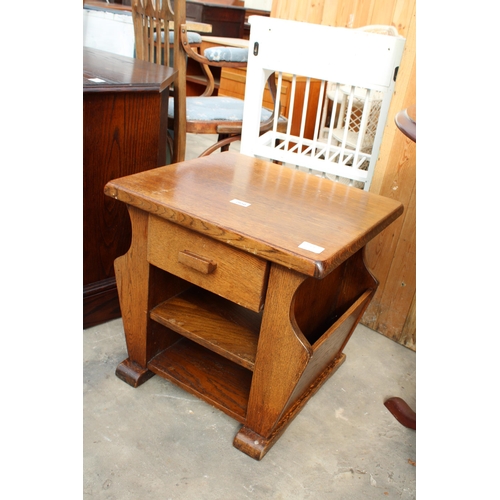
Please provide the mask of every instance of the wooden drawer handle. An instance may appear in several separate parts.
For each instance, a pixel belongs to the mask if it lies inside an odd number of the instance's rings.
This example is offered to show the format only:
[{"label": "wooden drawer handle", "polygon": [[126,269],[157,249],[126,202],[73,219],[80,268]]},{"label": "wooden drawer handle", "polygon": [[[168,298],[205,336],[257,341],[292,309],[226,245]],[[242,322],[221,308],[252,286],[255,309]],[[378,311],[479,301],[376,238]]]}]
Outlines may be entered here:
[{"label": "wooden drawer handle", "polygon": [[178,261],[183,264],[196,270],[202,273],[207,274],[214,272],[217,267],[217,263],[213,261],[200,256],[190,252],[186,250],[179,252],[178,257]]}]

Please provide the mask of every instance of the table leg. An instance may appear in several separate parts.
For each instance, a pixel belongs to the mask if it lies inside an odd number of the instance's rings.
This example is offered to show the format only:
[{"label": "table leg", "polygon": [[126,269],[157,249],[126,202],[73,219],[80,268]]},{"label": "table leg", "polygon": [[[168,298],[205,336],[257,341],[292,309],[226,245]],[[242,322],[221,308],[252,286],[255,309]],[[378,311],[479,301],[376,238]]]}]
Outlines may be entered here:
[{"label": "table leg", "polygon": [[170,275],[149,264],[147,259],[148,229],[149,214],[132,206],[128,206],[129,213],[132,225],[132,241],[128,252],[115,260],[115,272],[128,354],[128,358],[119,365],[116,370],[116,375],[131,386],[138,387],[155,374],[147,368],[148,362],[157,354],[171,344],[179,339],[179,335],[171,330],[149,319],[149,309],[168,297],[175,295],[190,285],[180,279]]},{"label": "table leg", "polygon": [[279,436],[286,426],[282,428],[280,433],[275,436],[279,421],[296,385],[307,365],[312,353],[311,347],[298,328],[290,322],[290,305],[297,289],[307,277],[278,265],[272,265],[270,273],[266,301],[259,340],[258,348],[248,406],[246,422],[235,438],[234,446],[254,458],[261,459]]},{"label": "table leg", "polygon": [[344,362],[345,356],[342,352],[371,299],[377,286],[377,282],[365,267],[362,250],[354,255],[322,280],[307,277],[273,263],[271,268],[245,424],[234,439],[234,446],[259,461],[277,440],[306,403]]}]

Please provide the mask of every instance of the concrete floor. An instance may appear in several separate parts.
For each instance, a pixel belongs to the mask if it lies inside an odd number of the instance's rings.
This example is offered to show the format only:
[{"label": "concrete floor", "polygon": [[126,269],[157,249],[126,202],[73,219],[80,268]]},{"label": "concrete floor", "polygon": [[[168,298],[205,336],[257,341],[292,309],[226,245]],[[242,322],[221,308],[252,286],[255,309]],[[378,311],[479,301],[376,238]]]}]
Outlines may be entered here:
[{"label": "concrete floor", "polygon": [[344,364],[308,403],[265,457],[259,463],[234,448],[231,443],[240,425],[223,413],[158,376],[135,389],[114,376],[115,367],[127,356],[121,318],[84,331],[84,499],[157,500],[321,499],[416,498],[416,433],[400,425],[382,404],[388,396],[401,396],[415,409],[415,353],[359,324],[345,350],[347,358]]},{"label": "concrete floor", "polygon": [[[416,410],[415,381],[416,356],[414,352],[361,325],[355,331],[345,350],[346,362],[307,404],[262,461],[257,462],[234,448],[231,443],[241,424],[157,375],[135,390],[114,375],[116,367],[127,356],[122,321],[118,319],[83,331],[84,391],[84,456],[83,499],[150,500],[329,499],[416,498],[416,433],[400,425],[382,404],[390,396],[402,397]],[[194,157],[212,138],[188,138],[187,158]]]}]

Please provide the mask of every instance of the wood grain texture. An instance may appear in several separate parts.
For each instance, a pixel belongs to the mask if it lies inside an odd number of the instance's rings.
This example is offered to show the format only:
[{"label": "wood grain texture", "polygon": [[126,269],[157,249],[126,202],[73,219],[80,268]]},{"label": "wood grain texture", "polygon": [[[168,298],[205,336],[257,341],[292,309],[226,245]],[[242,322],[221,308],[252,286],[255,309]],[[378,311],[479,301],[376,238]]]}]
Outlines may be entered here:
[{"label": "wood grain texture", "polygon": [[132,243],[127,253],[115,260],[115,266],[116,278],[128,355],[127,366],[139,366],[142,370],[146,369],[148,361],[154,356],[179,338],[177,334],[154,323],[149,317],[149,310],[158,303],[178,294],[188,288],[189,284],[182,280],[170,276],[149,264],[147,260],[147,238],[148,214],[133,207],[128,207],[133,229]]},{"label": "wood grain texture", "polygon": [[178,262],[195,270],[204,274],[212,274],[217,268],[217,262],[211,259],[208,259],[191,251],[187,250],[183,250],[178,252]]},{"label": "wood grain texture", "polygon": [[182,339],[158,355],[149,362],[148,368],[155,373],[167,379],[192,394],[206,401],[241,423],[245,421],[249,393],[251,381],[251,372],[186,339]]},{"label": "wood grain texture", "polygon": [[115,264],[116,281],[122,310],[122,318],[127,344],[127,349],[130,361],[135,362],[145,369],[147,363],[147,342],[149,279],[149,265],[146,258],[147,244],[145,237],[147,233],[148,214],[129,206],[129,212],[134,232],[131,245],[127,253],[116,259]]},{"label": "wood grain texture", "polygon": [[261,460],[281,436],[293,420],[305,405],[317,392],[322,386],[341,366],[345,362],[346,356],[343,354],[332,361],[302,396],[295,403],[279,420],[270,435],[266,437],[262,436],[244,424],[235,437],[233,443],[235,447],[256,460]]},{"label": "wood grain texture", "polygon": [[[235,446],[254,458],[262,458],[303,406],[345,359],[342,350],[376,289],[377,282],[366,268],[363,257],[364,244],[402,214],[402,206],[397,202],[331,181],[239,154],[225,153],[143,172],[109,182],[104,189],[109,196],[127,203],[133,228],[132,243],[127,253],[115,261],[129,357],[117,368],[117,375],[131,385],[137,386],[156,373],[208,402],[244,424],[234,441]],[[196,256],[195,265],[179,262],[179,254],[187,251]],[[227,263],[229,271],[227,276],[217,277]],[[238,304],[242,296],[247,296],[245,307]],[[207,275],[206,262],[214,264]]]},{"label": "wood grain texture", "polygon": [[[167,221],[159,217],[151,216],[149,221],[148,244],[148,259],[153,265],[224,297],[229,298],[233,301],[256,312],[260,311],[264,301],[268,270],[268,263],[263,259],[242,251],[173,223]],[[211,273],[202,272],[179,260],[179,253],[186,252],[193,252],[208,262],[212,262],[215,267]],[[243,282],[246,286],[237,286]]]},{"label": "wood grain texture", "polygon": [[302,396],[333,360],[339,357],[367,307],[376,290],[378,282],[367,269],[363,257],[363,252],[359,251],[326,277],[322,280],[308,279],[299,288],[292,301],[292,309],[291,322],[307,338],[312,350],[312,355],[309,362],[285,407],[285,412]]},{"label": "wood grain texture", "polygon": [[362,251],[359,251],[335,269],[327,276],[320,280],[309,278],[300,286],[293,299],[292,306],[292,319],[314,349],[317,342],[334,323],[368,290],[375,291],[378,283],[366,268]]},{"label": "wood grain texture", "polygon": [[[130,244],[131,233],[129,217],[125,206],[106,197],[103,192],[104,185],[114,177],[131,174],[165,164],[167,147],[167,119],[166,110],[168,87],[175,79],[175,73],[171,68],[157,67],[148,63],[84,47],[83,56],[83,250],[84,328],[118,317],[120,313],[112,305],[117,299],[113,265],[114,259],[126,252]],[[110,279],[114,284],[110,290]]]},{"label": "wood grain texture", "polygon": [[268,293],[262,323],[246,421],[246,426],[262,436],[267,438],[272,434],[297,383],[305,369],[312,355],[312,348],[300,331],[293,327],[289,319],[290,315],[288,304],[290,304],[297,289],[307,277],[277,265],[273,265],[270,271]]},{"label": "wood grain texture", "polygon": [[[372,238],[401,215],[403,209],[400,203],[328,180],[235,153],[228,152],[168,166],[112,181],[104,188],[107,195],[202,234],[265,259],[318,278],[323,277],[366,244]],[[319,254],[300,246],[304,241],[324,249]],[[232,200],[248,203],[250,206],[242,206]],[[271,230],[274,237],[268,238]]]},{"label": "wood grain texture", "polygon": [[248,369],[253,371],[256,355],[258,338],[263,314],[256,314],[232,302],[220,298],[201,289],[194,287],[181,294],[161,303],[153,309],[150,314],[152,319],[176,331],[186,337],[204,346],[226,358]]}]

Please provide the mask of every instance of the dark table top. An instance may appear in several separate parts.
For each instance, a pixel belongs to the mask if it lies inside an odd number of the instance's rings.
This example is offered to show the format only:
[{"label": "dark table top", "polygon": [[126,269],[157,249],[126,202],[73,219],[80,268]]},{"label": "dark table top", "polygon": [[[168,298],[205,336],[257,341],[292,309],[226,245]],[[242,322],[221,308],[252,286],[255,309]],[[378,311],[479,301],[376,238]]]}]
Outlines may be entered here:
[{"label": "dark table top", "polygon": [[156,64],[87,47],[83,47],[83,92],[119,91],[156,91],[161,92],[170,86],[175,80],[177,71],[172,68]]}]

